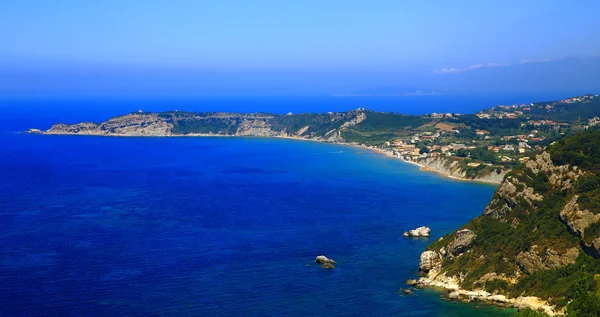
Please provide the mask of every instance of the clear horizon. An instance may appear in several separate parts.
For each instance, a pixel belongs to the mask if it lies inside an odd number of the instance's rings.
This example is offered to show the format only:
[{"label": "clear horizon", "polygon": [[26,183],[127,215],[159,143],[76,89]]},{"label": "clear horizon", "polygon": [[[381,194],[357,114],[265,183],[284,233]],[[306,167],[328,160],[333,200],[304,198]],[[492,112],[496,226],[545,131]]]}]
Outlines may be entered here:
[{"label": "clear horizon", "polygon": [[600,3],[593,1],[570,3],[539,1],[520,2],[516,1],[490,2],[464,1],[452,4],[439,1],[412,3],[386,0],[375,3],[332,1],[326,3],[311,1],[294,4],[268,0],[251,3],[240,1],[180,1],[176,4],[158,1],[96,1],[78,2],[62,1],[48,2],[32,0],[0,4],[0,36],[4,44],[0,51],[0,95],[18,98],[43,97],[79,98],[84,97],[134,97],[295,96],[346,94],[412,94],[416,92],[471,95],[478,94],[558,93],[569,94],[597,93],[600,89],[600,23],[596,16]]}]

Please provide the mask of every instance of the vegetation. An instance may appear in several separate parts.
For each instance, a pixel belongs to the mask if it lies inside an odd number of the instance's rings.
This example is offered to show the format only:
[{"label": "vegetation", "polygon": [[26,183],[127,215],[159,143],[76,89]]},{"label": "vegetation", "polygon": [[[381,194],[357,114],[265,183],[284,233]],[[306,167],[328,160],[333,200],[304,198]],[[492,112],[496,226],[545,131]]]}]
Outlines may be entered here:
[{"label": "vegetation", "polygon": [[512,316],[519,317],[548,317],[548,315],[542,312],[538,312],[528,308],[518,312],[518,313]]},{"label": "vegetation", "polygon": [[577,282],[573,299],[567,306],[565,315],[568,317],[596,317],[600,316],[600,297],[597,293],[589,291],[589,285],[595,282],[589,273],[585,272],[585,268],[582,268],[581,276]]},{"label": "vegetation", "polygon": [[[472,242],[470,251],[454,258],[446,257],[442,263],[443,271],[450,276],[463,276],[462,287],[467,289],[482,288],[489,292],[505,294],[512,297],[517,297],[525,294],[547,299],[558,307],[564,307],[570,302],[567,310],[571,316],[593,316],[591,310],[582,310],[584,306],[594,310],[598,300],[598,295],[593,295],[598,289],[598,284],[592,277],[600,273],[600,261],[595,253],[581,247],[581,243],[590,243],[600,236],[600,222],[592,224],[585,229],[583,241],[578,235],[572,233],[561,219],[560,212],[564,205],[575,195],[579,195],[580,208],[587,209],[594,213],[600,213],[600,175],[598,174],[600,165],[600,131],[588,131],[567,137],[551,146],[549,150],[552,160],[557,165],[568,164],[576,166],[584,172],[584,176],[578,178],[572,187],[558,187],[550,184],[549,179],[555,176],[542,171],[535,172],[524,165],[517,166],[507,177],[513,178],[517,193],[523,192],[527,188],[543,199],[526,199],[522,196],[496,192],[487,209],[493,214],[484,214],[474,219],[463,227],[471,230],[478,235]],[[523,252],[537,252],[543,254],[550,249],[558,255],[574,248],[580,250],[579,255],[572,264],[546,269],[539,269],[532,272],[525,271],[519,266],[518,255]],[[428,249],[437,251],[453,240],[454,232],[431,244]],[[505,278],[483,281],[482,277],[491,272],[507,277],[517,278],[517,283],[508,283]],[[524,311],[517,316],[541,316],[538,312]],[[486,155],[484,148],[471,151],[471,156]],[[587,304],[576,304],[581,301]]]},{"label": "vegetation", "polygon": [[560,140],[548,149],[550,153],[554,164],[561,165],[570,164],[595,173],[600,169],[600,131],[596,130],[578,134],[571,137],[565,138]]}]

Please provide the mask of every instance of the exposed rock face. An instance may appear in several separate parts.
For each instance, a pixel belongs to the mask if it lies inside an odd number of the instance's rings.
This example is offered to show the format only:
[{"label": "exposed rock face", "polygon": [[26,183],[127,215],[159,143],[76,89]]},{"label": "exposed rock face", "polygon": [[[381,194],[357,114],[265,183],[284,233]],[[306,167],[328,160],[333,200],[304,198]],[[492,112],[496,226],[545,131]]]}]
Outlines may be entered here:
[{"label": "exposed rock face", "polygon": [[173,124],[167,122],[155,114],[136,113],[114,118],[100,124],[92,123],[81,123],[72,125],[60,124],[55,125],[45,132],[47,134],[81,134],[85,135],[128,136],[167,136],[172,135],[171,131]]},{"label": "exposed rock face", "polygon": [[[295,123],[307,121],[305,117],[301,117],[296,121],[292,120],[296,117],[291,115],[286,116],[263,114],[205,113],[170,112],[157,114],[153,113],[134,113],[114,118],[102,123],[56,124],[43,133],[50,134],[69,134],[119,136],[162,136],[185,135],[191,136],[210,135],[279,137],[296,137],[331,142],[344,142],[341,134],[343,130],[363,122],[367,117],[366,113],[359,111],[351,111],[313,116],[310,124],[299,128],[295,127]],[[327,131],[321,131],[324,125],[332,127]]]},{"label": "exposed rock face", "polygon": [[542,172],[548,175],[548,181],[552,186],[566,189],[571,188],[572,184],[584,173],[575,166],[565,165],[557,166],[553,164],[550,154],[546,152],[543,152],[535,157],[535,159],[527,162],[526,167],[536,174]]},{"label": "exposed rock face", "polygon": [[457,256],[467,251],[470,247],[473,241],[477,236],[474,232],[468,229],[464,229],[456,232],[455,238],[448,244],[446,248],[446,252],[451,256]]},{"label": "exposed rock face", "polygon": [[324,268],[331,269],[335,268],[335,264],[338,264],[332,259],[330,259],[324,256],[324,255],[320,255],[316,257],[315,262],[316,263],[321,264],[321,267]]},{"label": "exposed rock face", "polygon": [[[521,200],[525,200],[529,205],[535,205],[535,203],[543,200],[544,196],[528,185],[529,176],[522,176],[519,176],[527,181],[520,180],[519,177],[509,176],[505,179],[497,190],[492,200],[485,209],[484,214],[498,220],[511,223],[514,228],[518,223],[518,219],[509,216],[513,210]],[[545,151],[526,163],[526,167],[535,175],[542,173],[548,178],[548,183],[551,187],[566,190],[571,188],[573,184],[584,172],[577,168],[566,165],[558,166],[554,165],[549,154]],[[584,214],[576,211],[576,198],[570,205],[564,207],[567,209],[561,213],[561,217],[573,219],[576,228],[581,226],[588,222],[588,217],[579,217]],[[582,218],[582,223],[576,226],[575,222]],[[531,212],[536,210],[534,209],[528,211]]]},{"label": "exposed rock face", "polygon": [[419,271],[424,272],[422,273],[427,273],[429,272],[438,265],[441,260],[440,256],[437,252],[433,251],[426,251],[421,254],[420,258],[420,262]]},{"label": "exposed rock face", "polygon": [[535,193],[534,189],[528,186],[514,177],[507,177],[505,180],[497,190],[495,195],[484,211],[484,215],[500,220],[506,221],[505,217],[518,203],[521,198],[526,200],[527,202],[531,203],[535,201],[540,201],[544,198],[541,194]]},{"label": "exposed rock face", "polygon": [[462,168],[460,162],[456,160],[453,160],[442,157],[428,157],[417,161],[418,164],[423,165],[426,169],[444,174],[455,178],[475,180],[488,183],[500,184],[505,176],[510,171],[507,169],[499,171],[501,172],[494,171],[480,177],[474,178],[468,176],[466,170]]},{"label": "exposed rock face", "polygon": [[585,229],[593,223],[597,223],[600,219],[600,214],[595,214],[587,210],[580,210],[579,205],[576,203],[579,197],[578,195],[574,195],[565,206],[561,209],[560,214],[561,219],[566,222],[570,230],[576,234],[581,238],[583,238]]},{"label": "exposed rock face", "polygon": [[526,273],[531,274],[537,271],[550,269],[564,266],[570,264],[575,263],[576,259],[579,254],[579,248],[571,248],[566,252],[561,254],[549,248],[544,251],[543,249],[534,244],[529,251],[519,253],[516,258],[518,266]]},{"label": "exposed rock face", "polygon": [[431,229],[425,226],[422,226],[404,233],[403,235],[406,237],[429,237],[430,235]]}]

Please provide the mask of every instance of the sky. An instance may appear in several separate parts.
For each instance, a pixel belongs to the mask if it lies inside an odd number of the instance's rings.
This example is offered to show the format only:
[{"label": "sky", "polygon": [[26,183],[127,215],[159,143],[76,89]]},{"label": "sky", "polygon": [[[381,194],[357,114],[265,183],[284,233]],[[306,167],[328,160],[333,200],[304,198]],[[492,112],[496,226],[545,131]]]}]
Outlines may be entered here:
[{"label": "sky", "polygon": [[274,0],[252,1],[173,0],[169,1],[137,0],[53,0],[21,0],[0,2],[0,94],[4,96],[56,96],[137,95],[141,96],[272,95],[306,95],[359,94],[364,91],[405,94],[419,91],[449,94],[498,93],[557,91],[598,93],[600,88],[600,21],[597,17],[600,1],[536,1],[488,1],[314,0],[292,1]]}]

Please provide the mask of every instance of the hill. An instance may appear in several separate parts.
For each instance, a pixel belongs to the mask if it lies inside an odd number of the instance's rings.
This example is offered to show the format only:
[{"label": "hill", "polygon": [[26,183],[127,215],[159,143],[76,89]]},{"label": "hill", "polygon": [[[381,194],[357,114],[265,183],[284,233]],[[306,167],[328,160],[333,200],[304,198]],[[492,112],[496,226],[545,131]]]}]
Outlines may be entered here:
[{"label": "hill", "polygon": [[544,310],[549,313],[563,311],[582,287],[584,294],[599,292],[595,278],[600,270],[600,131],[588,131],[569,136],[557,142],[524,164],[519,165],[506,176],[482,214],[458,230],[433,242],[421,256],[420,270],[427,276],[419,281],[422,286],[438,286],[451,290],[450,297],[468,300],[477,299],[512,306],[521,306]]}]

